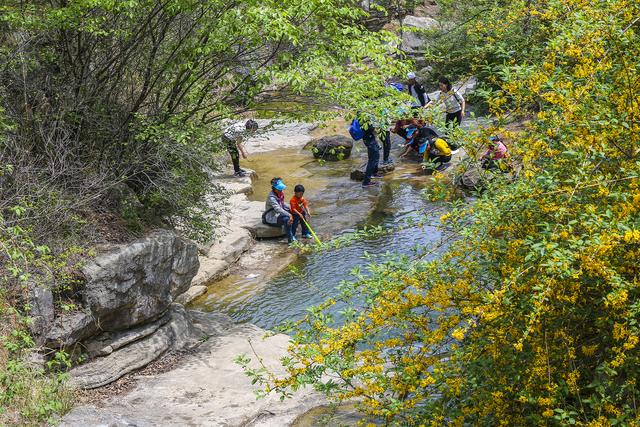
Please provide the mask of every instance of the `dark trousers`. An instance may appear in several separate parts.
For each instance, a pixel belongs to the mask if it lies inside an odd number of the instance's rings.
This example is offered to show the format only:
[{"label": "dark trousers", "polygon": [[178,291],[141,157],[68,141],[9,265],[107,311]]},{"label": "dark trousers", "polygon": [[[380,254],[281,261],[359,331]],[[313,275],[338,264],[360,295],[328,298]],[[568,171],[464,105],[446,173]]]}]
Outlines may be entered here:
[{"label": "dark trousers", "polygon": [[388,131],[385,131],[381,138],[381,139],[383,143],[383,162],[387,162],[389,159],[391,147],[391,138],[390,131],[386,130]]},{"label": "dark trousers", "polygon": [[367,148],[368,159],[364,177],[363,184],[368,184],[370,181],[372,176],[378,172],[378,166],[380,158],[380,148],[377,142],[374,137],[368,141],[364,141]]},{"label": "dark trousers", "polygon": [[454,126],[458,126],[461,124],[462,118],[462,110],[457,111],[459,112],[451,113],[447,113],[446,116],[445,121],[446,125],[447,125],[452,122],[453,122]]},{"label": "dark trousers", "polygon": [[[277,221],[278,224],[284,227],[287,238],[289,243],[293,242],[294,236],[292,232],[292,224],[289,224],[289,216],[287,215],[282,214],[278,216]],[[294,222],[295,220],[295,215],[294,217]]]},{"label": "dark trousers", "polygon": [[300,224],[301,226],[301,232],[303,236],[309,234],[310,234],[310,232],[306,224],[298,214],[293,214],[293,222],[291,226],[292,231],[292,235],[295,236],[297,232],[298,225]]},{"label": "dark trousers", "polygon": [[429,160],[433,161],[436,167],[437,168],[443,164],[447,163],[451,161],[451,156],[446,156],[436,155],[431,152],[429,152],[429,157],[428,155]]},{"label": "dark trousers", "polygon": [[225,140],[226,148],[229,153],[231,157],[234,169],[234,173],[237,173],[241,171],[239,159],[240,159],[240,154],[235,141],[229,140]]}]

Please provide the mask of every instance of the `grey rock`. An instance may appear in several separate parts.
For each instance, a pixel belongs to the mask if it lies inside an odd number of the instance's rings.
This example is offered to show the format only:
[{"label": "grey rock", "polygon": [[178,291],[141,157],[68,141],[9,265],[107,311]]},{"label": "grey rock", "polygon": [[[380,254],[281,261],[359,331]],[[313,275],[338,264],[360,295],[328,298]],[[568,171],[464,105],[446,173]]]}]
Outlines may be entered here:
[{"label": "grey rock", "polygon": [[167,230],[161,230],[130,244],[122,245],[111,251],[99,256],[82,269],[87,280],[83,295],[84,304],[98,321],[101,329],[105,331],[116,331],[126,329],[152,319],[165,311],[176,297],[187,290],[198,268],[197,246]]},{"label": "grey rock", "polygon": [[163,325],[167,323],[171,318],[170,314],[166,314],[159,319],[155,321],[136,328],[121,332],[106,332],[90,340],[84,344],[86,350],[90,358],[108,355],[121,348],[131,343],[150,335],[159,329]]},{"label": "grey rock", "polygon": [[[359,181],[364,181],[366,165],[364,165],[356,169],[352,170],[350,177],[352,180]],[[392,172],[395,170],[395,166],[392,164],[387,165],[380,165],[378,172],[384,175]]]},{"label": "grey rock", "polygon": [[198,336],[197,331],[191,324],[184,308],[178,304],[173,304],[171,310],[171,318],[170,322],[161,327],[153,334],[132,343],[104,357],[95,359],[70,371],[70,386],[85,389],[91,389],[107,385],[128,373],[145,366],[166,352],[171,349],[181,349],[189,345],[196,345]]},{"label": "grey rock", "polygon": [[89,314],[84,312],[74,312],[70,313],[61,313],[55,320],[52,327],[46,335],[45,345],[49,347],[53,347],[57,348],[68,347],[80,341],[93,335],[98,329],[93,317]]},{"label": "grey rock", "polygon": [[207,292],[207,286],[201,285],[196,285],[198,286],[193,286],[187,291],[176,298],[176,302],[183,305],[187,305],[200,296]]},{"label": "grey rock", "polygon": [[423,50],[423,48],[427,40],[423,33],[424,31],[434,29],[440,26],[439,22],[433,18],[408,15],[402,20],[402,42],[401,49],[406,52],[412,54],[418,53]]},{"label": "grey rock", "polygon": [[37,344],[42,344],[48,330],[50,329],[55,318],[55,311],[52,292],[49,287],[42,286],[34,283],[29,285],[29,303],[31,307],[29,316],[32,320],[30,328],[36,339]]},{"label": "grey rock", "polygon": [[341,135],[334,135],[330,136],[326,136],[316,140],[312,141],[310,145],[315,158],[330,161],[337,161],[347,159],[350,157],[353,146],[353,141],[351,138]]},{"label": "grey rock", "polygon": [[272,226],[259,223],[252,226],[256,238],[259,239],[276,238],[284,236],[286,234],[282,226]]},{"label": "grey rock", "polygon": [[140,417],[132,417],[123,415],[89,406],[81,406],[73,409],[71,413],[65,416],[59,427],[113,427],[154,427],[158,425]]}]

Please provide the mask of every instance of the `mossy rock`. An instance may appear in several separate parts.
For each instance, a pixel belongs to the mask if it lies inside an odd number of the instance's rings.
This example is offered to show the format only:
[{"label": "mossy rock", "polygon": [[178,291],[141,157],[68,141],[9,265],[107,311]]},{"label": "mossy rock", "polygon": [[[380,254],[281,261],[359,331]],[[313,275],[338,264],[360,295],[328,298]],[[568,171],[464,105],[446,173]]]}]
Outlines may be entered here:
[{"label": "mossy rock", "polygon": [[338,135],[333,135],[320,138],[311,142],[310,146],[314,156],[317,159],[321,159],[327,161],[338,161],[350,158],[353,147],[353,140],[349,137]]}]

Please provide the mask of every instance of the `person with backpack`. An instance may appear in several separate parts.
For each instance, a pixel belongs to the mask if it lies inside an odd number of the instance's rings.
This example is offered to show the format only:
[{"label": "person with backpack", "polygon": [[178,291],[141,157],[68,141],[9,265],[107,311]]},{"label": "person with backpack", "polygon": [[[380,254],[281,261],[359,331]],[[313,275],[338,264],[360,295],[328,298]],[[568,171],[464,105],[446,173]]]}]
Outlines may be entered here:
[{"label": "person with backpack", "polygon": [[363,180],[362,187],[365,188],[373,187],[378,185],[377,183],[370,180],[373,178],[382,178],[382,175],[378,174],[378,166],[380,158],[380,148],[376,140],[376,134],[374,126],[372,124],[368,124],[365,128],[361,125],[359,119],[355,118],[348,129],[353,139],[357,141],[362,139],[367,149],[368,158],[365,172],[365,176]]},{"label": "person with backpack", "polygon": [[454,89],[449,79],[442,77],[439,81],[440,94],[439,99],[445,106],[446,114],[445,122],[448,126],[450,122],[455,126],[460,125],[465,115],[466,102],[460,93]]},{"label": "person with backpack", "polygon": [[244,139],[247,135],[255,132],[258,128],[258,123],[254,120],[250,119],[243,124],[241,123],[237,123],[227,128],[223,133],[222,140],[231,157],[233,165],[235,177],[244,177],[247,175],[245,170],[241,169],[239,159],[241,154],[244,159],[247,159],[248,155],[244,149]]},{"label": "person with backpack", "polygon": [[407,90],[410,95],[414,98],[411,105],[412,109],[418,109],[424,107],[431,102],[431,101],[424,88],[417,80],[415,72],[410,72],[407,76],[408,79],[407,84]]},{"label": "person with backpack", "polygon": [[266,199],[265,210],[262,215],[262,220],[263,224],[276,227],[284,227],[285,232],[289,243],[293,243],[297,240],[292,232],[292,226],[294,219],[290,207],[284,202],[285,198],[284,191],[286,187],[281,178],[276,177],[271,180],[272,188]]}]

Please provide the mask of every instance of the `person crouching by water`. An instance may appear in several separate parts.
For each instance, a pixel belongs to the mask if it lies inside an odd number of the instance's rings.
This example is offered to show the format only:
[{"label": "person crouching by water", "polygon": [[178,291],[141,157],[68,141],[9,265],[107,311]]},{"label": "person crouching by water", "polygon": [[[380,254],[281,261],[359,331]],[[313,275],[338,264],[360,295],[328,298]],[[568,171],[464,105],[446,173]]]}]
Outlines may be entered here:
[{"label": "person crouching by water", "polygon": [[277,177],[271,180],[272,189],[267,198],[265,206],[265,210],[262,216],[262,220],[264,224],[272,226],[283,226],[289,243],[296,241],[296,239],[292,232],[292,226],[294,219],[289,207],[284,201],[285,199],[284,191],[286,187],[281,178]]},{"label": "person crouching by water", "polygon": [[[435,170],[443,170],[451,160],[452,156],[452,151],[448,144],[444,139],[437,137],[431,139],[427,139],[419,148],[419,153],[423,155],[423,162],[432,162],[435,167]],[[421,169],[433,172],[433,168],[428,165],[423,164]]]},{"label": "person crouching by water", "polygon": [[501,140],[499,136],[489,136],[488,148],[481,159],[481,166],[483,169],[490,170],[497,169],[503,171],[508,171],[510,168],[507,162],[509,155],[507,148]]},{"label": "person crouching by water", "polygon": [[311,216],[307,201],[304,197],[305,189],[303,185],[299,184],[294,187],[294,195],[290,200],[291,213],[293,214],[292,233],[294,239],[297,232],[298,224],[301,224],[301,229],[302,237],[306,239],[313,238],[307,225],[310,220],[310,216]]}]

